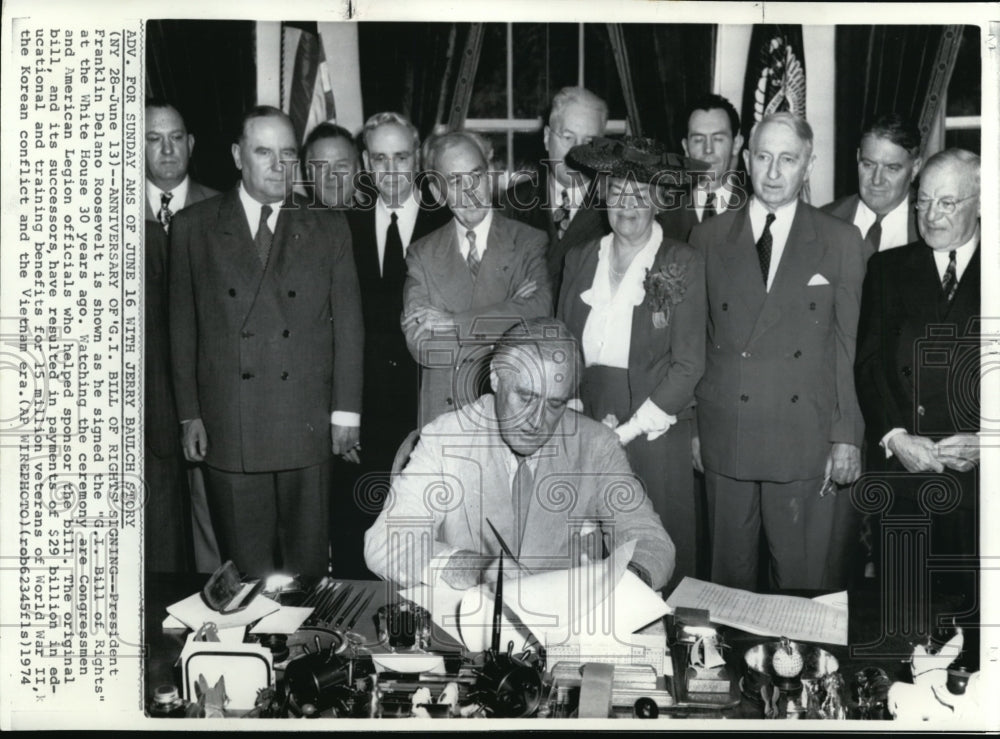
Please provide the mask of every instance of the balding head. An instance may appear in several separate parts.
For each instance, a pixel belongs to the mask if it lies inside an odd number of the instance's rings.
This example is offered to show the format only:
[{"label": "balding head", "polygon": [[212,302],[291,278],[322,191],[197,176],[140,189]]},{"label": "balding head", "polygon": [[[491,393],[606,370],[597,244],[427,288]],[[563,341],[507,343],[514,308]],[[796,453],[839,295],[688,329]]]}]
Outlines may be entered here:
[{"label": "balding head", "polygon": [[917,196],[918,226],[921,235],[927,244],[937,250],[952,250],[968,242],[976,235],[979,225],[980,201],[980,157],[972,152],[960,149],[948,149],[932,156],[923,167]]}]

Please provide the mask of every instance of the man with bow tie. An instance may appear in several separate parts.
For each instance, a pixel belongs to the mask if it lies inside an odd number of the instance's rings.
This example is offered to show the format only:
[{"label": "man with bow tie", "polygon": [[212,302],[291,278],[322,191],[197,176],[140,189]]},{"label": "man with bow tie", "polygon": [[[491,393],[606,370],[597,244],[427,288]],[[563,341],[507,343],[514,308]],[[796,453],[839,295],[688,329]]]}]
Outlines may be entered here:
[{"label": "man with bow tie", "polygon": [[758,586],[759,535],[762,527],[770,555],[771,584],[778,587],[811,589],[839,587],[842,574],[827,563],[843,560],[835,550],[846,543],[834,537],[837,508],[847,491],[834,496],[830,491],[853,482],[860,475],[860,448],[864,427],[855,391],[853,368],[860,295],[864,272],[861,235],[855,227],[823,213],[798,198],[813,166],[813,135],[809,124],[789,113],[767,115],[753,127],[745,160],[755,193],[746,208],[717,215],[693,229],[689,242],[705,254],[709,309],[706,371],[696,390],[698,421],[708,497],[712,538],[712,580],[720,584],[752,590]]},{"label": "man with bow tie", "polygon": [[145,160],[146,182],[145,227],[145,424],[144,441],[145,479],[149,493],[145,516],[147,524],[147,567],[153,571],[184,571],[193,568],[202,572],[213,572],[221,563],[208,509],[201,465],[185,464],[180,446],[173,388],[170,373],[167,292],[168,266],[168,231],[172,216],[186,206],[211,197],[217,192],[193,180],[187,173],[195,137],[188,132],[182,116],[170,103],[149,98],[145,110]]}]

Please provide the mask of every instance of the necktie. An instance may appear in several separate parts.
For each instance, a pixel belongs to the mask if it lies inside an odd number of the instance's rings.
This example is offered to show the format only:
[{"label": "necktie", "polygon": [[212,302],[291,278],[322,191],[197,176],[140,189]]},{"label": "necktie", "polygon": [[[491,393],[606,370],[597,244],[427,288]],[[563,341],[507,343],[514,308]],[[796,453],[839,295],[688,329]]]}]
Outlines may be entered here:
[{"label": "necktie", "polygon": [[875,251],[879,252],[882,233],[882,215],[877,215],[875,220],[868,230],[864,239],[874,246]]},{"label": "necktie", "polygon": [[406,269],[400,232],[398,226],[398,216],[394,211],[391,215],[391,222],[387,229],[385,241],[385,249],[383,259],[382,274],[383,280],[393,284],[399,283],[401,285],[405,279]]},{"label": "necktie", "polygon": [[262,265],[266,267],[268,260],[273,238],[273,235],[267,223],[268,219],[272,212],[272,208],[267,205],[263,205],[261,209],[259,225],[254,241]]},{"label": "necktie", "polygon": [[476,246],[476,235],[474,231],[468,230],[466,234],[469,244],[469,250],[467,258],[467,263],[474,281],[477,277],[481,261]]},{"label": "necktie", "polygon": [[570,205],[568,193],[566,189],[561,189],[561,196],[560,205],[553,213],[553,220],[556,226],[557,238],[562,239],[570,224]]},{"label": "necktie", "polygon": [[514,551],[520,556],[522,539],[533,493],[533,475],[526,458],[520,456],[512,487],[512,503],[514,512],[515,536]]},{"label": "necktie", "polygon": [[767,287],[773,240],[770,230],[772,224],[776,217],[774,213],[768,213],[767,216],[764,230],[756,244],[760,265],[765,287]]},{"label": "necktie", "polygon": [[716,215],[715,206],[716,193],[713,191],[709,191],[706,195],[702,218],[702,222]]},{"label": "necktie", "polygon": [[169,206],[169,204],[173,196],[171,192],[161,192],[161,207],[157,215],[158,220],[163,227],[165,231],[169,232],[169,228],[173,213]]},{"label": "necktie", "polygon": [[952,249],[949,253],[949,262],[942,280],[942,294],[950,304],[953,299],[958,287],[956,256],[956,251]]}]

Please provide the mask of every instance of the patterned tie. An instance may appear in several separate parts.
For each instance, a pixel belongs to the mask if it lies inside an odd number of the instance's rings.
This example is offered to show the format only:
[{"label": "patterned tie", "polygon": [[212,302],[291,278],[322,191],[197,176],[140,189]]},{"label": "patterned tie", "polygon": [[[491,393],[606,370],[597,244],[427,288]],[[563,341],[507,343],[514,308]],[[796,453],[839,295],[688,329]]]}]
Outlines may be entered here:
[{"label": "patterned tie", "polygon": [[765,287],[767,287],[773,240],[770,230],[772,224],[776,217],[774,213],[768,213],[767,216],[764,230],[756,244],[760,265]]},{"label": "patterned tie", "polygon": [[171,192],[161,192],[161,207],[157,215],[157,219],[163,227],[165,231],[169,232],[170,223],[174,212],[169,208],[169,204],[173,196]]},{"label": "patterned tie", "polygon": [[874,246],[874,251],[879,252],[882,234],[882,221],[884,216],[880,215],[877,215],[875,220],[868,230],[864,239]]},{"label": "patterned tie", "polygon": [[266,268],[273,238],[273,234],[268,225],[268,219],[272,212],[272,208],[267,205],[263,205],[261,209],[259,225],[254,241],[262,265]]},{"label": "patterned tie", "polygon": [[713,191],[708,191],[706,195],[702,218],[702,222],[704,222],[708,219],[716,215],[715,205],[716,193]]},{"label": "patterned tie", "polygon": [[385,247],[382,270],[382,278],[391,284],[402,284],[405,280],[406,269],[400,232],[398,226],[398,214],[392,211],[390,224],[387,229],[385,241]]},{"label": "patterned tie", "polygon": [[512,487],[512,503],[514,512],[515,534],[514,550],[520,557],[522,540],[533,493],[533,474],[530,468],[526,457],[518,457],[518,465]]},{"label": "patterned tie", "polygon": [[950,304],[953,299],[958,289],[956,254],[955,249],[949,252],[949,262],[942,280],[942,294]]},{"label": "patterned tie", "polygon": [[481,260],[478,253],[476,245],[476,235],[474,231],[468,230],[466,234],[469,244],[469,250],[467,258],[467,263],[474,281],[477,278]]},{"label": "patterned tie", "polygon": [[570,203],[568,193],[566,189],[562,189],[560,206],[553,212],[553,220],[556,225],[557,234],[557,238],[561,240],[568,229],[571,220],[570,215]]}]

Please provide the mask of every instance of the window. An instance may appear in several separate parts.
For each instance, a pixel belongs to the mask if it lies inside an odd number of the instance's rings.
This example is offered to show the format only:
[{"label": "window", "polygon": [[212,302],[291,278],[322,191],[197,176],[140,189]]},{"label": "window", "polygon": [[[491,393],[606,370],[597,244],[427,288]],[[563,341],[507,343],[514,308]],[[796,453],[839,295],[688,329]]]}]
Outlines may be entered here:
[{"label": "window", "polygon": [[981,152],[981,64],[980,27],[970,25],[964,27],[961,43],[955,65],[942,106],[945,112],[944,124],[945,130],[944,143],[946,148],[959,147],[977,153]]},{"label": "window", "polygon": [[626,129],[625,105],[606,27],[601,24],[490,23],[485,26],[481,54],[469,107],[465,128],[487,136],[494,148],[493,166],[505,172],[500,184],[506,186],[513,172],[536,169],[538,161],[546,156],[541,134],[552,95],[564,86],[579,85],[587,87],[608,101],[610,115],[607,134],[623,134]]}]

